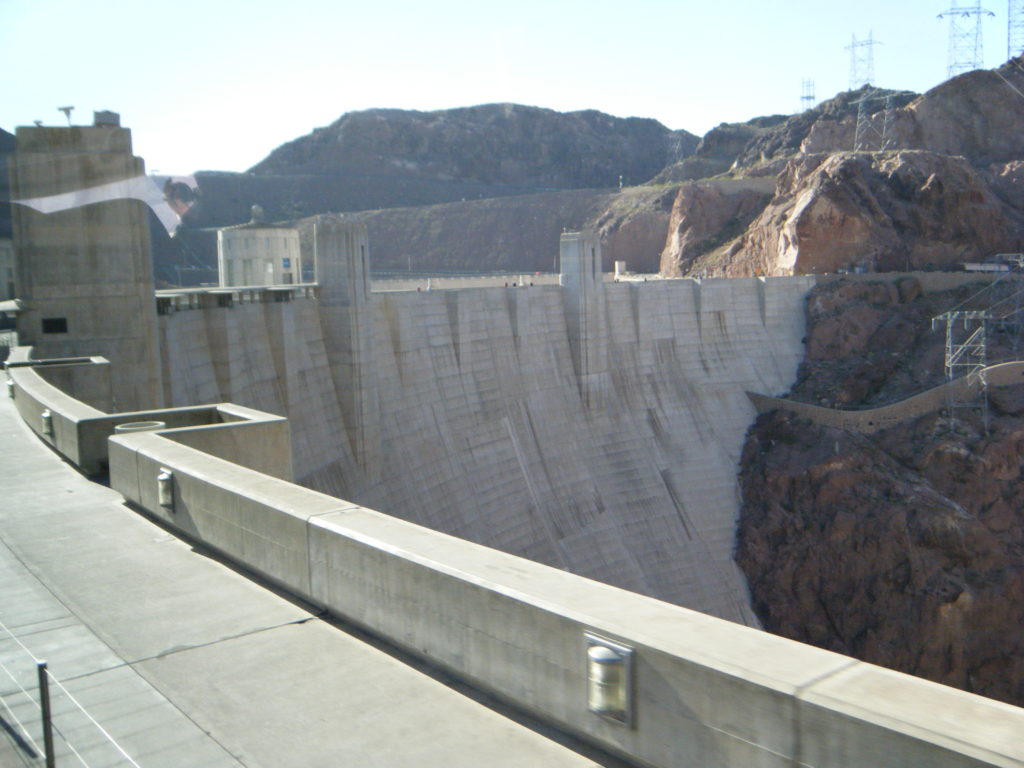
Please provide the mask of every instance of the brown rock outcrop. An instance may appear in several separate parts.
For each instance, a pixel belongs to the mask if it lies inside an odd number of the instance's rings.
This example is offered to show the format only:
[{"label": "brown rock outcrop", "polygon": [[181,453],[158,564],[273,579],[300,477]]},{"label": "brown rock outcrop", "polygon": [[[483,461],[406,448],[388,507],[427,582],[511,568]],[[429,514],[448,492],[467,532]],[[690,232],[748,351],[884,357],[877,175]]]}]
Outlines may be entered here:
[{"label": "brown rock outcrop", "polygon": [[[940,154],[962,156],[979,167],[1024,158],[1024,136],[1019,128],[1024,120],[1024,57],[1018,57],[995,69],[968,72],[946,81],[912,100],[903,92],[894,94],[880,89],[848,93],[872,97],[869,108],[870,116],[866,133],[877,137],[869,148],[879,150],[883,132],[888,148],[919,149]],[[807,153],[843,151],[853,149],[857,122],[855,110],[845,113],[836,111],[815,121],[800,145],[800,152]],[[886,97],[893,94],[891,115],[885,115]]]},{"label": "brown rock outcrop", "polygon": [[734,170],[749,173],[769,162],[791,157],[799,152],[806,153],[849,151],[854,149],[856,122],[860,100],[867,98],[864,109],[868,115],[880,114],[889,103],[895,108],[903,107],[915,99],[916,94],[908,91],[895,91],[865,86],[856,90],[842,92],[811,109],[790,117],[784,122],[765,131],[752,139],[737,157]]},{"label": "brown rock outcrop", "polygon": [[[1019,705],[1024,704],[1024,636],[1018,631],[1024,618],[1024,510],[1019,501],[1024,490],[1024,386],[990,389],[990,422],[987,434],[978,415],[965,411],[952,430],[939,412],[868,436],[816,425],[782,411],[762,415],[751,429],[741,462],[742,505],[736,558],[749,580],[755,609],[768,631]],[[946,293],[922,294],[916,280],[905,279],[894,284],[839,281],[816,288],[809,297],[807,356],[790,397],[807,402],[861,406],[899,399],[942,381],[944,332],[931,329],[930,318],[957,305],[973,310],[1011,298],[1022,285],[1002,283],[979,297],[977,284]],[[1012,334],[993,332],[989,349],[991,361],[1015,356]]]},{"label": "brown rock outcrop", "polygon": [[1011,60],[995,70],[979,70],[963,74],[938,85],[908,105],[906,110],[913,119],[896,129],[896,139],[903,146],[920,148],[943,154],[965,156],[980,166],[1024,158],[1024,134],[1021,130],[1024,116],[1024,55]]},{"label": "brown rock outcrop", "polygon": [[742,233],[748,225],[763,209],[771,197],[775,185],[773,179],[751,178],[747,179],[723,179],[689,183],[680,188],[676,194],[668,223],[668,236],[661,254],[659,273],[667,277],[678,277],[690,273],[694,259]]},{"label": "brown rock outcrop", "polygon": [[1003,164],[993,164],[990,169],[991,175],[991,185],[994,192],[1007,204],[1024,213],[1024,161],[1016,160]]},{"label": "brown rock outcrop", "polygon": [[964,159],[920,151],[895,151],[874,153],[838,153],[828,156],[799,156],[780,175],[776,197],[752,224],[718,270],[727,276],[805,274],[860,267],[880,271],[913,269],[982,259],[996,252],[1020,250],[1022,217],[992,192],[983,176]]},{"label": "brown rock outcrop", "polygon": [[872,439],[830,428],[811,426],[779,411],[761,417],[743,455],[743,497],[759,501],[744,505],[737,559],[750,582],[755,610],[769,631],[875,663],[1019,705],[1024,704],[1024,636],[1018,631],[1024,618],[1024,516],[1017,501],[1021,490],[1020,466],[1024,459],[1024,419],[1000,418],[987,438],[976,432],[952,436],[939,429],[935,414]]}]

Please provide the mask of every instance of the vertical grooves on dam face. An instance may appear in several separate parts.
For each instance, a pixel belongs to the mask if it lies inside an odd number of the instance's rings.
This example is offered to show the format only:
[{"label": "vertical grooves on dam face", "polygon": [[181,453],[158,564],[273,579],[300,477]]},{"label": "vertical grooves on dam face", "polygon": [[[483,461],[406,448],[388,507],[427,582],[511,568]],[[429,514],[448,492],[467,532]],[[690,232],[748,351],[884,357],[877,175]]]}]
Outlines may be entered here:
[{"label": "vertical grooves on dam face", "polygon": [[[373,369],[368,373],[331,365],[327,351],[338,344],[330,310],[310,299],[272,305],[184,311],[161,317],[169,365],[174,367],[176,405],[202,393],[262,408],[276,400],[292,421],[295,475],[303,483],[396,516],[603,581],[738,621],[751,621],[745,582],[731,559],[738,494],[735,477],[745,431],[755,415],[744,391],[778,394],[787,390],[802,357],[803,299],[811,279],[781,278],[765,280],[660,281],[601,284],[588,300],[601,306],[578,309],[591,312],[589,366],[581,383],[571,351],[573,326],[559,286],[374,294],[369,297],[360,343]],[[363,467],[346,441],[348,414],[338,409],[355,375],[376,383],[362,401],[364,426],[376,435],[375,472]],[[208,311],[226,313],[221,325],[195,321]],[[253,323],[264,330],[254,334],[243,332]],[[284,339],[284,354],[270,348]]]}]

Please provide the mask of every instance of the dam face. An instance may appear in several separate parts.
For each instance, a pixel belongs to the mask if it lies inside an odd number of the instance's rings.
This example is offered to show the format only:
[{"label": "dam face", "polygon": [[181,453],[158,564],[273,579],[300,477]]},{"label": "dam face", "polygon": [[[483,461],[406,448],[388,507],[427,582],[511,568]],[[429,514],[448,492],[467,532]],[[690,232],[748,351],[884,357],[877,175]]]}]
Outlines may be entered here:
[{"label": "dam face", "polygon": [[562,285],[376,293],[369,291],[365,231],[359,224],[331,220],[319,223],[316,236],[320,297],[281,293],[276,300],[243,301],[245,293],[176,303],[159,315],[166,401],[174,405],[229,401],[289,417],[296,482],[437,530],[726,619],[755,625],[744,580],[732,558],[739,495],[735,475],[746,430],[756,414],[745,391],[780,394],[788,389],[803,356],[804,298],[814,278],[692,280],[604,283],[598,271],[600,255],[597,243],[579,234],[562,237]]}]

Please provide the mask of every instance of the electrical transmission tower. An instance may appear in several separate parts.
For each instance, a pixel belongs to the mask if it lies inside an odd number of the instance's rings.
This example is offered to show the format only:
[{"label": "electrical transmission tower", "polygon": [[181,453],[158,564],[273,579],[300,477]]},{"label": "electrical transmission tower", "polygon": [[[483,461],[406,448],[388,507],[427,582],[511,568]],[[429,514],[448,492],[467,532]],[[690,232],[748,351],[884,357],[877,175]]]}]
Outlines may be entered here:
[{"label": "electrical transmission tower", "polygon": [[[895,117],[895,93],[886,94],[881,89],[869,88],[859,100],[854,103],[858,106],[854,145],[854,151],[872,151],[892,149],[894,141],[893,125]],[[873,120],[869,104],[878,101],[884,101],[883,116],[880,127],[877,120]]]},{"label": "electrical transmission tower", "polygon": [[972,5],[954,6],[938,15],[939,19],[948,18],[950,22],[947,77],[951,78],[961,73],[981,68],[983,61],[983,53],[981,20],[983,16],[995,16],[992,12],[980,7],[980,1]]},{"label": "electrical transmission tower", "polygon": [[803,80],[801,86],[801,95],[800,99],[802,112],[812,109],[815,105],[816,101],[815,94],[815,83],[811,80]]},{"label": "electrical transmission tower", "polygon": [[850,51],[850,90],[856,90],[864,85],[874,83],[874,62],[873,47],[882,43],[873,40],[873,32],[869,32],[868,39],[859,41],[853,34],[851,44],[844,48]]},{"label": "electrical transmission tower", "polygon": [[1008,59],[1021,55],[1024,50],[1024,0],[1008,0]]},{"label": "electrical transmission tower", "polygon": [[951,422],[955,419],[957,411],[972,410],[979,412],[986,432],[988,427],[988,408],[986,368],[986,326],[991,317],[987,311],[961,311],[948,312],[932,319],[933,330],[937,323],[944,322],[946,327],[945,362],[945,371],[947,383],[946,397],[947,415]]}]

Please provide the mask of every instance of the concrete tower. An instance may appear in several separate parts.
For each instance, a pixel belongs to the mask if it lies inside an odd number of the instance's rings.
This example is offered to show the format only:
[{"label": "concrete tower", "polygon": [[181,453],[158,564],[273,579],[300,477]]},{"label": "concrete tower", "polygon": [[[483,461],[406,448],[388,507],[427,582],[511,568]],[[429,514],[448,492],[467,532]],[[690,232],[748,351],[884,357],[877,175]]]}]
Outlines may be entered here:
[{"label": "concrete tower", "polygon": [[363,223],[333,215],[321,215],[314,222],[314,257],[317,280],[320,286],[319,304],[328,360],[352,452],[361,468],[372,478],[377,474],[380,456],[376,372],[373,356],[373,327],[367,230]]},{"label": "concrete tower", "polygon": [[[18,319],[19,343],[34,346],[36,358],[102,355],[112,363],[112,393],[116,410],[144,409],[162,406],[162,386],[147,212],[144,202],[120,198],[44,214],[23,205],[12,205],[17,294],[25,306]],[[101,126],[19,127],[16,132],[16,151],[10,163],[11,197],[15,201],[70,193],[144,175],[143,159],[133,156],[130,131],[106,120]]]},{"label": "concrete tower", "polygon": [[607,356],[604,341],[604,303],[600,240],[592,233],[562,233],[560,241],[560,269],[568,337],[575,371],[580,387],[580,393],[586,407],[600,407],[598,395],[602,388],[600,383],[607,371]]}]

